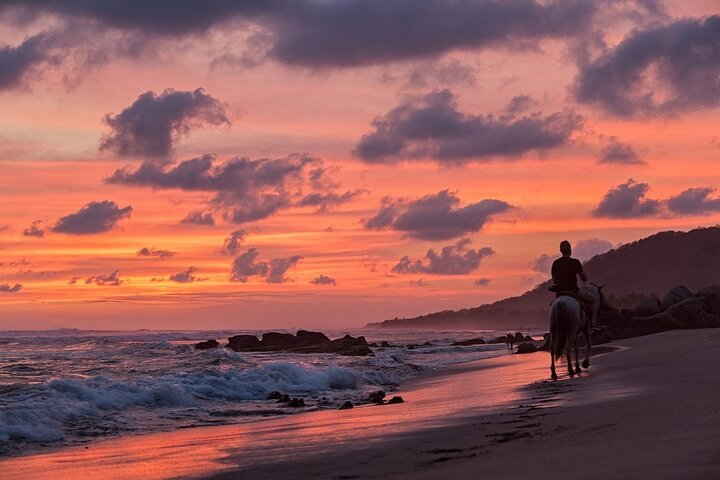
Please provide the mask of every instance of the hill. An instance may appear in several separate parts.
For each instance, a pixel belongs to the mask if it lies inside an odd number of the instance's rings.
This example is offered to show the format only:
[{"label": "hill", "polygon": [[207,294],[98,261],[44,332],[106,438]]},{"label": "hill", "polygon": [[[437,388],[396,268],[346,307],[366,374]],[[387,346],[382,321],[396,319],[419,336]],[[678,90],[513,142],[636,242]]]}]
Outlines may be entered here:
[{"label": "hill", "polygon": [[[584,267],[591,281],[600,284],[606,284],[604,291],[612,303],[619,307],[634,304],[652,294],[662,295],[676,285],[684,285],[695,292],[707,286],[720,283],[720,227],[700,228],[686,232],[672,231],[661,232],[593,257],[585,263]],[[504,328],[515,329],[519,327],[545,326],[547,322],[548,306],[555,296],[547,290],[551,282],[547,281],[520,296],[507,298],[490,304],[455,311],[449,310],[411,318],[399,318],[366,325],[370,327],[433,329],[471,329]]]}]

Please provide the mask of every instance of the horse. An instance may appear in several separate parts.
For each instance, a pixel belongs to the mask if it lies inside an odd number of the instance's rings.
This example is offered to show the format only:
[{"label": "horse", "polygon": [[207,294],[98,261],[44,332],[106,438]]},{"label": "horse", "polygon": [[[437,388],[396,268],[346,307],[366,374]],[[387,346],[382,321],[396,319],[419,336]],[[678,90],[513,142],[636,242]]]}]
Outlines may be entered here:
[{"label": "horse", "polygon": [[[582,370],[579,363],[578,336],[580,332],[584,333],[586,344],[585,358],[582,364],[583,368],[589,368],[591,349],[590,334],[592,326],[596,321],[603,300],[602,287],[592,283],[583,286],[577,295],[570,294],[557,297],[551,304],[550,315],[550,334],[551,376],[553,380],[557,379],[555,360],[560,359],[564,350],[567,358],[568,372],[571,377]],[[575,368],[573,369],[571,358],[571,351],[574,347],[575,353]],[[581,298],[589,308],[589,317],[581,303]]]}]

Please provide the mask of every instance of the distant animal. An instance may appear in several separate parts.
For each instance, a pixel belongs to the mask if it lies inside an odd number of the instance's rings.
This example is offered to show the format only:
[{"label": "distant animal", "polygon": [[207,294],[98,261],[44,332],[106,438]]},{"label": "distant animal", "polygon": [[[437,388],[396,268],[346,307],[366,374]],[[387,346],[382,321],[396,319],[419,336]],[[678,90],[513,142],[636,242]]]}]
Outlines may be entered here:
[{"label": "distant animal", "polygon": [[[590,363],[591,347],[590,334],[592,326],[596,321],[603,301],[602,287],[593,283],[589,283],[581,288],[578,294],[568,294],[557,297],[552,303],[550,309],[550,334],[551,376],[553,380],[557,379],[555,361],[561,357],[564,351],[566,353],[568,372],[571,377],[582,371],[579,363],[578,336],[580,332],[584,333],[586,344],[585,360],[583,362],[583,368],[588,368]],[[574,348],[575,354],[575,368],[573,369],[570,351]],[[586,307],[581,304],[581,298]]]},{"label": "distant animal", "polygon": [[514,344],[514,336],[512,333],[508,333],[506,336],[506,344],[507,348],[512,349]]}]

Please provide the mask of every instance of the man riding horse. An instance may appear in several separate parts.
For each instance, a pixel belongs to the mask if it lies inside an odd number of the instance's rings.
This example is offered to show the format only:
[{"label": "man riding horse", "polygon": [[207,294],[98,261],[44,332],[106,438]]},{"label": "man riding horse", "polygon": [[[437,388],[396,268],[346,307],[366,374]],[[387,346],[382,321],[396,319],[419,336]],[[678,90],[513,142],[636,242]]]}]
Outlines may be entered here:
[{"label": "man riding horse", "polygon": [[[551,272],[554,285],[549,289],[556,293],[556,298],[551,305],[550,319],[551,369],[551,375],[553,379],[557,379],[555,368],[555,359],[560,358],[565,349],[567,357],[568,372],[571,376],[581,371],[578,356],[577,333],[584,332],[586,343],[586,353],[583,367],[588,369],[590,354],[590,331],[601,304],[602,288],[594,284],[584,285],[582,291],[578,288],[577,279],[578,275],[585,284],[588,280],[580,261],[571,257],[572,252],[570,243],[565,240],[559,244],[562,256],[553,262]],[[571,363],[570,351],[574,347],[575,353],[575,369]]]}]

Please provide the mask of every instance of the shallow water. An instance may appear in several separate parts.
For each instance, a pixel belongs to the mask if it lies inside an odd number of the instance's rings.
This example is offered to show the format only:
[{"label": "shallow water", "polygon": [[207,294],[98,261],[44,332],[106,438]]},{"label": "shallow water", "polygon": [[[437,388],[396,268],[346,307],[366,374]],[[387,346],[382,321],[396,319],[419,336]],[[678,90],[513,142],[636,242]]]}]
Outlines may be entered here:
[{"label": "shallow water", "polygon": [[[205,351],[194,350],[193,345],[199,341],[214,337],[224,344],[226,337],[241,333],[262,334],[258,331],[166,332],[100,332],[60,330],[43,332],[0,332],[0,455],[23,454],[49,447],[84,443],[94,439],[131,433],[143,433],[197,426],[236,423],[311,410],[334,409],[344,401],[362,402],[369,392],[380,389],[391,392],[402,382],[439,367],[506,354],[504,344],[452,347],[452,341],[480,336],[493,339],[499,332],[470,332],[344,331],[327,332],[332,339],[346,334],[365,335],[369,342],[387,341],[398,348],[374,348],[375,357],[349,357],[327,354],[237,353],[221,348]],[[304,398],[307,407],[295,410],[265,399],[274,390]],[[404,345],[431,342],[431,346],[408,349]]]}]

